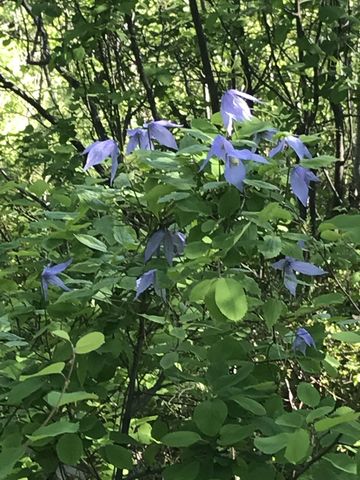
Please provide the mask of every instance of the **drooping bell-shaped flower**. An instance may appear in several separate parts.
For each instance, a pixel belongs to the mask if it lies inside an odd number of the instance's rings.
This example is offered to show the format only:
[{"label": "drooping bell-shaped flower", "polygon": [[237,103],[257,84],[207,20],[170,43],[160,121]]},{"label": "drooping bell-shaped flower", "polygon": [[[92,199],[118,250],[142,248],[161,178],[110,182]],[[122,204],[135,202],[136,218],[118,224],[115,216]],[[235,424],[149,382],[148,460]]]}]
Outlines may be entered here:
[{"label": "drooping bell-shaped flower", "polygon": [[292,149],[296,154],[301,161],[304,158],[313,158],[310,152],[303,142],[297,137],[293,135],[288,135],[280,140],[278,144],[270,151],[269,155],[270,159],[288,147]]},{"label": "drooping bell-shaped flower", "polygon": [[244,121],[249,120],[253,117],[250,108],[245,100],[249,100],[253,102],[257,102],[261,103],[261,101],[255,97],[244,92],[234,89],[230,89],[223,94],[221,101],[221,107],[220,109],[223,121],[227,134],[231,136],[233,125],[233,121],[237,121],[240,122]]},{"label": "drooping bell-shaped flower", "polygon": [[239,150],[234,148],[231,142],[221,135],[215,137],[213,142],[206,158],[199,169],[200,172],[206,167],[211,157],[216,156],[225,162],[225,169],[224,176],[228,183],[232,184],[241,191],[243,190],[243,184],[246,174],[246,169],[242,162],[242,160],[254,161],[260,163],[268,163],[265,158],[252,152],[248,149],[243,149]]},{"label": "drooping bell-shaped flower", "polygon": [[111,175],[110,184],[112,184],[115,177],[118,166],[118,162],[119,150],[117,143],[111,139],[101,141],[97,141],[86,147],[82,153],[83,155],[88,154],[85,166],[84,167],[84,172],[90,168],[103,162],[107,157],[111,157],[112,161]]},{"label": "drooping bell-shaped flower", "polygon": [[295,338],[293,342],[293,348],[294,352],[299,351],[305,356],[307,347],[317,348],[314,340],[310,333],[304,328],[298,328],[295,334]]},{"label": "drooping bell-shaped flower", "polygon": [[311,181],[318,182],[320,181],[318,177],[310,170],[297,164],[292,170],[290,177],[290,181],[292,190],[294,194],[302,204],[306,207],[308,202],[309,192],[309,186]]},{"label": "drooping bell-shaped flower", "polygon": [[127,154],[132,153],[137,148],[148,150],[153,150],[154,148],[152,141],[155,140],[161,145],[177,150],[178,148],[176,141],[172,133],[167,129],[169,128],[182,127],[182,125],[176,124],[166,120],[159,120],[155,121],[151,121],[138,128],[128,130],[128,135],[130,138],[127,148]]},{"label": "drooping bell-shaped flower", "polygon": [[134,129],[128,129],[127,131],[129,138],[129,140],[126,151],[127,154],[131,154],[136,148],[147,150],[151,150],[152,148],[148,130],[142,127],[138,127]]},{"label": "drooping bell-shaped flower", "polygon": [[272,264],[273,268],[277,269],[282,271],[284,278],[284,285],[294,297],[296,294],[297,283],[297,278],[295,272],[301,273],[310,276],[317,276],[326,274],[327,272],[311,263],[297,260],[292,257],[286,256],[285,258],[278,261]]},{"label": "drooping bell-shaped flower", "polygon": [[43,294],[46,301],[48,297],[48,285],[54,285],[66,291],[70,291],[70,288],[66,286],[62,280],[57,275],[62,272],[72,263],[72,258],[67,261],[56,265],[50,266],[45,267],[41,275],[41,281]]},{"label": "drooping bell-shaped flower", "polygon": [[157,269],[153,269],[146,272],[142,275],[136,280],[136,292],[135,299],[138,299],[140,295],[151,287],[153,287],[156,294],[164,300],[166,299],[166,290],[159,287],[157,281]]},{"label": "drooping bell-shaped flower", "polygon": [[169,265],[172,265],[173,260],[174,256],[177,256],[182,254],[184,250],[186,237],[183,233],[179,232],[172,232],[167,229],[160,229],[152,234],[148,241],[145,251],[144,258],[145,262],[149,261],[154,254],[159,251],[161,245],[163,245],[165,256]]}]

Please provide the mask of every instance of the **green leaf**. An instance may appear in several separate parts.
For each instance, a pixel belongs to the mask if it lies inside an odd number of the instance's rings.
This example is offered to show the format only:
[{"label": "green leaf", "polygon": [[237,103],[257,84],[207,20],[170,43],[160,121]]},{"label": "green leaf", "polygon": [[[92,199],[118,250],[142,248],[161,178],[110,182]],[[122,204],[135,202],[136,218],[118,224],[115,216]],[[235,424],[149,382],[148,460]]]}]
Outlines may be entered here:
[{"label": "green leaf", "polygon": [[345,298],[344,295],[343,295],[339,293],[335,292],[333,293],[325,294],[317,296],[318,297],[313,298],[313,302],[314,306],[318,307],[319,306],[326,306],[336,304],[341,304],[343,303]]},{"label": "green leaf", "polygon": [[107,247],[103,242],[92,236],[84,234],[74,234],[74,235],[79,242],[88,247],[94,250],[100,251],[103,252],[107,252]]},{"label": "green leaf", "polygon": [[319,404],[320,400],[320,395],[319,393],[313,385],[309,383],[308,383],[303,382],[298,385],[297,390],[297,395],[301,402],[311,407],[315,407]]},{"label": "green leaf", "polygon": [[262,309],[265,322],[269,330],[277,323],[285,306],[281,300],[274,298],[270,298],[263,304]]},{"label": "green leaf", "polygon": [[91,332],[80,338],[77,342],[75,346],[75,354],[85,354],[98,349],[99,347],[105,343],[105,339],[104,335],[100,332]]},{"label": "green leaf", "polygon": [[245,294],[241,284],[232,278],[221,278],[216,281],[215,288],[215,302],[221,313],[231,320],[238,321],[244,317],[247,311],[247,302]]},{"label": "green leaf", "polygon": [[133,465],[132,455],[131,451],[121,446],[117,445],[107,445],[101,449],[101,453],[108,462],[112,465],[118,468],[125,469],[130,469]]},{"label": "green leaf", "polygon": [[21,446],[19,447],[10,447],[4,446],[0,454],[0,478],[5,479],[11,472],[17,461],[21,459],[25,453],[25,448]]},{"label": "green leaf", "polygon": [[279,237],[271,235],[268,235],[264,236],[263,241],[259,243],[259,250],[263,255],[266,259],[274,258],[274,257],[278,256],[281,251],[282,245],[281,239]]},{"label": "green leaf", "polygon": [[20,381],[22,381],[30,378],[49,375],[61,373],[65,366],[65,362],[58,362],[44,368],[38,372],[35,373],[30,375],[23,375],[20,377]]},{"label": "green leaf", "polygon": [[319,418],[323,417],[329,413],[333,410],[333,407],[329,406],[322,406],[324,407],[320,407],[312,411],[307,415],[306,420],[307,423],[311,423],[315,420]]},{"label": "green leaf", "polygon": [[69,335],[66,331],[62,330],[54,330],[50,332],[52,333],[51,334],[63,339],[70,342],[71,341]]},{"label": "green leaf", "polygon": [[258,217],[263,220],[266,221],[273,220],[277,220],[290,221],[292,217],[291,213],[283,208],[277,203],[273,202],[271,202],[258,213]]},{"label": "green leaf", "polygon": [[174,365],[178,360],[178,353],[176,352],[168,352],[162,357],[160,361],[160,365],[164,370],[170,368],[174,366]]},{"label": "green leaf", "polygon": [[231,399],[237,403],[244,409],[258,416],[266,415],[266,411],[264,407],[258,402],[248,397],[246,397],[241,395],[237,395],[231,398]]},{"label": "green leaf", "polygon": [[189,463],[184,463],[171,465],[165,468],[164,473],[163,471],[164,480],[194,480],[198,475],[200,468],[200,463],[196,461]]},{"label": "green leaf", "polygon": [[41,389],[44,383],[42,379],[38,378],[31,378],[33,379],[26,380],[14,386],[8,394],[7,404],[12,405],[16,405],[21,404],[22,400],[26,398],[36,391]]},{"label": "green leaf", "polygon": [[220,431],[220,437],[217,443],[222,446],[229,446],[234,445],[248,437],[252,435],[255,427],[251,425],[242,426],[237,424],[229,424],[223,426]]},{"label": "green leaf", "polygon": [[79,423],[71,423],[65,420],[59,421],[46,426],[41,427],[36,430],[30,435],[28,435],[29,440],[35,441],[50,437],[53,437],[67,433],[76,433],[79,428]]},{"label": "green leaf", "polygon": [[267,437],[255,437],[254,444],[257,449],[266,454],[273,454],[283,449],[287,446],[289,434],[287,433],[281,433],[276,435]]},{"label": "green leaf", "polygon": [[77,465],[83,454],[83,445],[81,440],[78,435],[74,434],[64,434],[59,440],[56,446],[56,450],[59,460],[65,464],[70,465]]},{"label": "green leaf", "polygon": [[353,412],[349,412],[344,414],[319,420],[319,421],[314,424],[315,430],[318,432],[322,432],[333,428],[339,425],[346,423],[350,423],[359,419],[360,413]]},{"label": "green leaf", "polygon": [[291,434],[288,434],[287,445],[285,452],[285,456],[290,463],[296,464],[305,458],[308,454],[310,446],[310,437],[308,431],[303,429],[299,429]]},{"label": "green leaf", "polygon": [[196,443],[201,440],[200,435],[194,432],[190,431],[179,431],[177,432],[173,432],[169,433],[162,437],[161,442],[167,446],[177,448],[188,447]]},{"label": "green leaf", "polygon": [[221,400],[217,399],[215,400],[208,400],[203,402],[196,406],[193,416],[194,421],[199,430],[206,435],[210,436],[214,436],[218,433],[226,418],[228,410],[226,404]]},{"label": "green leaf", "polygon": [[317,168],[328,167],[334,163],[338,161],[339,160],[335,157],[328,155],[324,155],[316,157],[309,159],[304,159],[300,161],[300,165],[304,166],[302,167],[317,169]]},{"label": "green leaf", "polygon": [[53,407],[59,407],[66,404],[79,402],[79,401],[92,399],[93,400],[99,399],[97,395],[92,393],[82,392],[61,393],[61,392],[52,391],[46,395],[45,399],[47,403]]},{"label": "green leaf", "polygon": [[346,343],[353,344],[360,343],[360,334],[353,332],[336,332],[338,333],[334,333],[331,335],[333,339],[341,341]]},{"label": "green leaf", "polygon": [[343,453],[330,453],[323,457],[326,461],[330,462],[334,467],[341,471],[345,472],[349,474],[356,475],[357,473],[357,465],[353,458]]}]

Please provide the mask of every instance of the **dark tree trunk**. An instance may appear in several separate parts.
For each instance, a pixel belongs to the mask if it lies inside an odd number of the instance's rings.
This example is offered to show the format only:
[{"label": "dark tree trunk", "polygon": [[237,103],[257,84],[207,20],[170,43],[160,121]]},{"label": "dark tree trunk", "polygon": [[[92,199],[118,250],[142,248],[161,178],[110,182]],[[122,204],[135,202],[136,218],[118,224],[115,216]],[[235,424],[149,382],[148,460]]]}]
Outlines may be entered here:
[{"label": "dark tree trunk", "polygon": [[194,26],[196,31],[198,45],[202,63],[202,68],[205,81],[207,85],[209,94],[212,111],[213,114],[219,111],[219,101],[217,87],[214,77],[211,65],[207,44],[207,40],[204,32],[203,27],[196,0],[189,0],[190,8]]}]

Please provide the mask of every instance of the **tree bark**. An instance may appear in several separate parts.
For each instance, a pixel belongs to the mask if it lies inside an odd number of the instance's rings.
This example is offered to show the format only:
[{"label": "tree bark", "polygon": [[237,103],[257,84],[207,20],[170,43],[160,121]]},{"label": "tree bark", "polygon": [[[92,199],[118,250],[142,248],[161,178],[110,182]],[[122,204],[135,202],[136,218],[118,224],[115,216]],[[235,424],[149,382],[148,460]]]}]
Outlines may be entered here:
[{"label": "tree bark", "polygon": [[219,102],[217,86],[214,77],[211,65],[207,44],[207,40],[204,32],[203,27],[196,0],[189,0],[189,4],[194,25],[197,37],[197,39],[202,65],[203,74],[207,85],[209,94],[212,111],[213,114],[219,111]]}]

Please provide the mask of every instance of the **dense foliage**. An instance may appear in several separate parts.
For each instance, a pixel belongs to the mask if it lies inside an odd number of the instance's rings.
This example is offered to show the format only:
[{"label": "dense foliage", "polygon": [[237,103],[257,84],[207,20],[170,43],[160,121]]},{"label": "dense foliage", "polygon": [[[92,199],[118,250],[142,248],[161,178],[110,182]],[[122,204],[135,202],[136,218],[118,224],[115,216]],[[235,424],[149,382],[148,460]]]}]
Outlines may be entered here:
[{"label": "dense foliage", "polygon": [[0,3],[2,55],[0,62],[1,111],[0,222],[0,479],[39,479],[291,480],[352,480],[360,475],[359,367],[360,271],[360,123],[358,34],[360,5],[350,1],[290,1],[172,0],[168,2],[60,0],[46,2],[6,0]]}]

